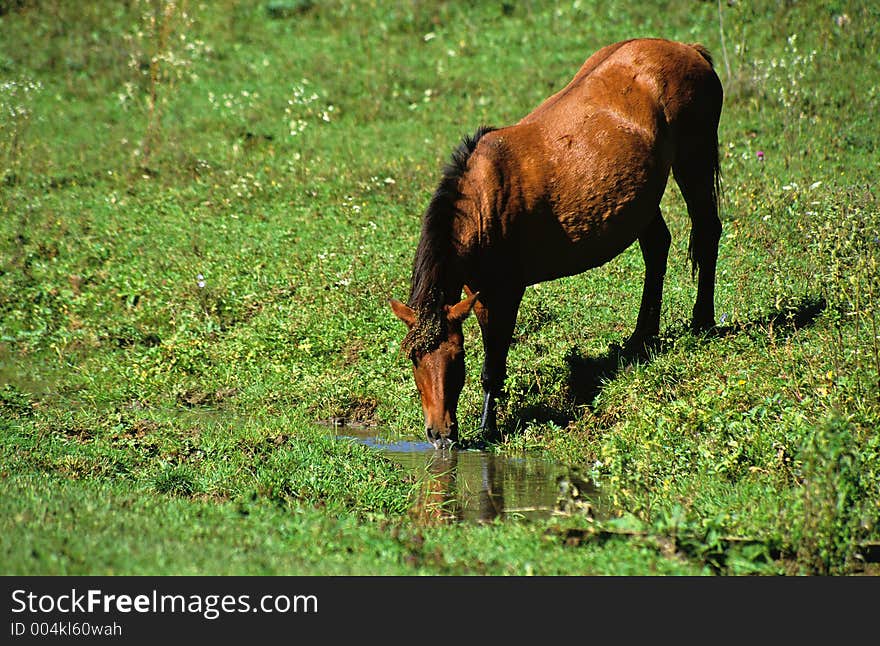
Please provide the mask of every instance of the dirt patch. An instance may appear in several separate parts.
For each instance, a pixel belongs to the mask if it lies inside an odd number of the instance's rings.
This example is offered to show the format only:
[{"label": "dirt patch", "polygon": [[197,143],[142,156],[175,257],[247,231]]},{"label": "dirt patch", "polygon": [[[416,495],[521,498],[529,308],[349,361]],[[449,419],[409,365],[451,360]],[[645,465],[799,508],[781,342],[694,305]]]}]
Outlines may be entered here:
[{"label": "dirt patch", "polygon": [[222,388],[215,391],[207,391],[195,388],[196,389],[190,389],[179,395],[177,399],[179,404],[188,408],[216,405],[221,403],[235,396],[238,391],[234,388]]},{"label": "dirt patch", "polygon": [[57,429],[58,433],[65,438],[83,444],[91,442],[95,439],[95,433],[94,429],[88,427],[77,425],[70,426],[65,426]]},{"label": "dirt patch", "polygon": [[367,427],[378,425],[378,420],[376,414],[378,407],[378,401],[372,398],[359,398],[349,401],[340,406],[337,412],[326,419],[320,420],[322,423],[334,426]]},{"label": "dirt patch", "polygon": [[144,419],[138,419],[132,423],[130,427],[127,429],[126,436],[136,439],[142,439],[147,435],[156,432],[160,425],[155,421]]},{"label": "dirt patch", "polygon": [[32,400],[30,394],[21,390],[14,385],[8,383],[0,387],[0,412],[4,413],[4,416],[15,417],[27,417],[32,415],[36,404]]}]

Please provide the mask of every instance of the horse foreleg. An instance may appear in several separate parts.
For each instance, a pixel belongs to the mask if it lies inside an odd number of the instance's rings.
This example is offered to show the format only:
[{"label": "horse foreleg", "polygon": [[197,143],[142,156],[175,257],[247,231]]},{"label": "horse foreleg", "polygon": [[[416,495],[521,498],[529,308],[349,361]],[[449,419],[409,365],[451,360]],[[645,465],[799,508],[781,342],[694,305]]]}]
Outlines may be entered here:
[{"label": "horse foreleg", "polygon": [[635,330],[626,345],[632,347],[644,345],[645,341],[659,334],[663,286],[667,265],[668,252],[671,244],[671,235],[658,207],[656,215],[638,238],[645,265],[645,276],[640,307]]},{"label": "horse foreleg", "polygon": [[486,388],[485,382],[483,382],[484,386],[484,400],[480,428],[483,432],[490,433],[495,433],[497,429],[496,400],[496,394]]},{"label": "horse foreleg", "polygon": [[481,382],[484,392],[484,400],[481,424],[481,430],[489,434],[497,433],[496,399],[501,395],[506,377],[507,356],[511,342],[519,305],[523,295],[523,290],[502,295],[481,293],[480,299],[473,308],[481,329],[485,356],[481,376]]}]

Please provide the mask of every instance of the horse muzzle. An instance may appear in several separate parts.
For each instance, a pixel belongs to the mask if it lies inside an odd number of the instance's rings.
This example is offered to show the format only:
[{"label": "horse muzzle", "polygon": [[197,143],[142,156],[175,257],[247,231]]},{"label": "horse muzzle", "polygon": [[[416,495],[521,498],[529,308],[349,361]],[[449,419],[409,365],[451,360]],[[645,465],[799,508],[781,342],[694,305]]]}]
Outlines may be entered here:
[{"label": "horse muzzle", "polygon": [[441,450],[450,449],[457,440],[457,429],[455,423],[444,428],[438,429],[431,426],[426,426],[426,438],[435,448]]}]

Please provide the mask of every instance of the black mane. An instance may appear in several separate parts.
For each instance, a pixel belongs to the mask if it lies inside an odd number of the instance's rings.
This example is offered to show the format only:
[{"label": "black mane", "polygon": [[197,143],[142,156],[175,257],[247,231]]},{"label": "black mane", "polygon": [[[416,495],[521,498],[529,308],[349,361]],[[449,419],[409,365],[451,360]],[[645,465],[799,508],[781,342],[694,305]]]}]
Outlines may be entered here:
[{"label": "black mane", "polygon": [[421,237],[417,248],[412,273],[409,306],[417,310],[426,306],[443,305],[437,301],[442,299],[438,291],[442,289],[448,257],[451,252],[451,226],[454,214],[454,203],[460,198],[459,183],[466,170],[468,161],[482,136],[495,129],[491,127],[482,126],[471,136],[465,136],[452,154],[449,162],[444,166],[440,182],[426,210],[422,223]]},{"label": "black mane", "polygon": [[418,322],[404,341],[409,350],[418,349],[425,351],[436,346],[442,335],[443,328],[440,324],[440,312],[447,294],[443,293],[453,253],[451,241],[452,226],[456,201],[461,197],[459,183],[467,168],[468,161],[481,138],[496,128],[482,125],[472,136],[465,136],[452,154],[449,162],[444,166],[440,182],[427,208],[422,221],[421,235],[417,248],[412,272],[409,306],[417,312]]}]

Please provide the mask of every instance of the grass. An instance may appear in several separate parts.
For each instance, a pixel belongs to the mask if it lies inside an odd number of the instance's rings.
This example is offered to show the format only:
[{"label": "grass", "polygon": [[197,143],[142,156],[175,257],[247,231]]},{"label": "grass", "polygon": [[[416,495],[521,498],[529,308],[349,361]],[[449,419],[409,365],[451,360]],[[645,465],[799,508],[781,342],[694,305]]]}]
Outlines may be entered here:
[{"label": "grass", "polygon": [[[723,49],[716,2],[681,4],[595,2],[506,4],[333,2],[307,3],[66,2],[29,0],[0,4],[0,210],[0,525],[0,563],[7,574],[180,573],[245,574],[845,574],[874,571],[864,548],[880,540],[880,353],[876,170],[880,13],[870,2],[722,4]],[[619,361],[615,349],[635,324],[643,267],[637,247],[590,273],[533,287],[523,299],[499,419],[505,435],[491,450],[539,452],[592,475],[613,505],[615,518],[596,520],[576,513],[534,523],[449,526],[423,522],[411,514],[417,483],[402,468],[363,447],[335,442],[317,420],[339,417],[378,423],[402,435],[417,435],[421,413],[387,297],[404,298],[421,215],[453,144],[480,124],[511,124],[568,81],[589,53],[617,39],[651,35],[707,44],[726,91],[720,133],[725,197],[717,292],[718,334],[694,338],[685,327],[696,290],[686,263],[687,215],[673,180],[661,204],[673,235],[660,345],[648,362]],[[480,408],[478,331],[473,320],[466,326],[469,378],[458,413],[472,439]]]}]

